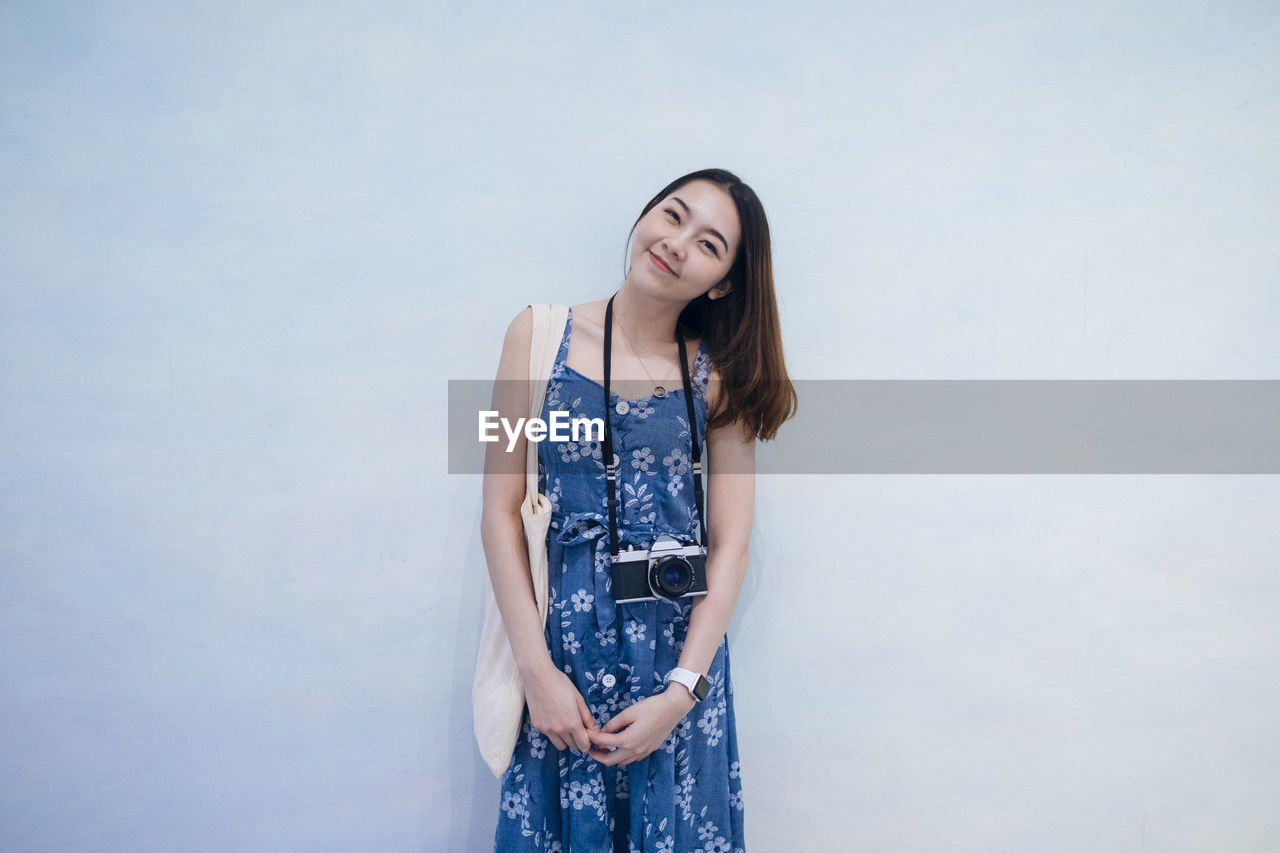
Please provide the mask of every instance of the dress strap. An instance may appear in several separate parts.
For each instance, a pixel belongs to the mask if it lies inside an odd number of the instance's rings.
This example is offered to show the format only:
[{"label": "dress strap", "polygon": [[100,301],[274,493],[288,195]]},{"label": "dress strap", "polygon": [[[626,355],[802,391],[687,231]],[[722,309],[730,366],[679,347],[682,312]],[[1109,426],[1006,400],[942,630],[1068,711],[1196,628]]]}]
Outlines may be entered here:
[{"label": "dress strap", "polygon": [[696,398],[705,405],[706,401],[707,384],[709,379],[710,371],[712,364],[705,336],[700,339],[699,346],[692,365],[691,378],[691,384]]},{"label": "dress strap", "polygon": [[552,366],[552,375],[558,375],[564,366],[566,361],[572,325],[572,307],[569,306],[565,326],[559,348]]}]

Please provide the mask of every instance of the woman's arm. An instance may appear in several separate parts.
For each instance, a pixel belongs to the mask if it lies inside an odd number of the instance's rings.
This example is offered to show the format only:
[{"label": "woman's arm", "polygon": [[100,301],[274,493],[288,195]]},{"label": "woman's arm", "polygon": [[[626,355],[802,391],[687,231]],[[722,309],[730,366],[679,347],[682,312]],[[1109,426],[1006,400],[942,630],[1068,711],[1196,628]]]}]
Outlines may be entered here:
[{"label": "woman's arm", "polygon": [[[708,549],[706,568],[708,592],[694,601],[678,666],[706,674],[732,620],[746,570],[754,511],[755,435],[737,423],[715,429],[706,436],[709,473],[706,498]],[[590,754],[604,764],[625,764],[641,759],[660,746],[679,720],[693,708],[695,701],[683,686],[676,684],[659,694],[633,704],[608,721],[598,733],[592,733],[591,741],[614,750],[598,749]]]},{"label": "woman's arm", "polygon": [[[525,689],[531,725],[546,734],[557,749],[575,748],[585,751],[591,747],[588,732],[597,728],[583,698],[567,676],[553,665],[544,637],[542,619],[536,605],[520,508],[526,494],[526,453],[529,445],[522,432],[511,452],[506,452],[506,441],[488,443],[486,449],[483,483],[481,533],[491,584]],[[529,359],[532,330],[532,310],[525,309],[511,322],[504,341],[491,407],[511,423],[529,416]]]}]

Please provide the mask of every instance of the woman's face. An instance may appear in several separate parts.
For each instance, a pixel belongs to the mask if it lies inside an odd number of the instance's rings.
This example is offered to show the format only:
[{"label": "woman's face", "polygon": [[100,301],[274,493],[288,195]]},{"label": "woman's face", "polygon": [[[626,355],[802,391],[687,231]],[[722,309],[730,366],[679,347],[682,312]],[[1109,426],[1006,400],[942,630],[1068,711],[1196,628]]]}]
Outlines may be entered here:
[{"label": "woman's face", "polygon": [[717,298],[728,292],[731,283],[722,283],[736,256],[740,234],[739,218],[733,201],[728,192],[716,184],[703,180],[695,180],[683,185],[661,201],[640,219],[635,229],[630,257],[631,265],[629,280],[653,296],[687,302],[711,290],[711,296]]}]

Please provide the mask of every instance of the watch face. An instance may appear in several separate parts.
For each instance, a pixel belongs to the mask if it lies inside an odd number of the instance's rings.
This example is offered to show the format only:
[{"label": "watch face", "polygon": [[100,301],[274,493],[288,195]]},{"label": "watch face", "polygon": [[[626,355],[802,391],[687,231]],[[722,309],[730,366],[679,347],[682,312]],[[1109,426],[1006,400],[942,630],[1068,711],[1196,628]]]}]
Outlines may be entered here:
[{"label": "watch face", "polygon": [[693,691],[694,697],[699,701],[704,700],[709,693],[710,685],[709,681],[703,676],[699,675]]}]

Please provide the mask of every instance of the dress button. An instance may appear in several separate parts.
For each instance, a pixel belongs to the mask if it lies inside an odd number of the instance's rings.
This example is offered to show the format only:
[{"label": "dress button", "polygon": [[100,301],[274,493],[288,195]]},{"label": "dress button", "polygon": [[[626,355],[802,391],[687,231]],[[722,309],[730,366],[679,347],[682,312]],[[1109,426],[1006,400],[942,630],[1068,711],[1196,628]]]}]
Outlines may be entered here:
[{"label": "dress button", "polygon": [[610,674],[604,674],[601,679],[601,683],[604,688],[609,689],[613,688],[616,683],[616,679],[614,675]]},{"label": "dress button", "polygon": [[620,401],[616,404],[615,409],[618,414],[623,415],[627,414],[629,410],[629,404],[625,401]]}]

